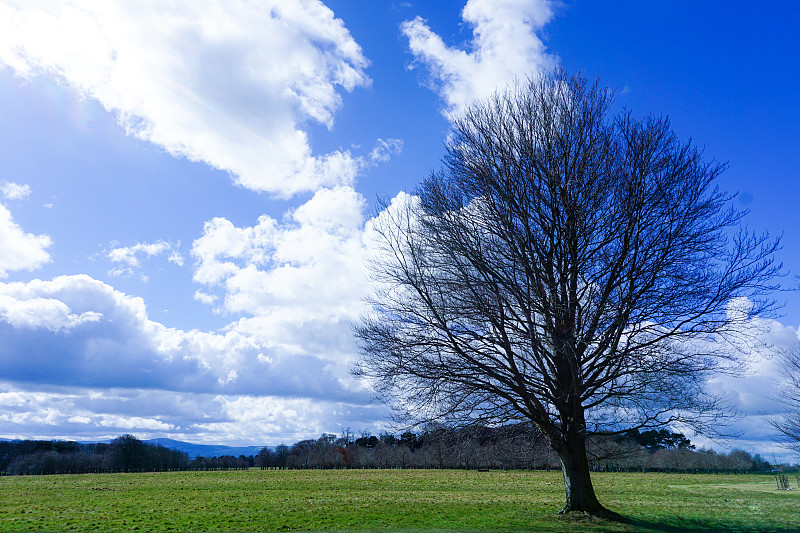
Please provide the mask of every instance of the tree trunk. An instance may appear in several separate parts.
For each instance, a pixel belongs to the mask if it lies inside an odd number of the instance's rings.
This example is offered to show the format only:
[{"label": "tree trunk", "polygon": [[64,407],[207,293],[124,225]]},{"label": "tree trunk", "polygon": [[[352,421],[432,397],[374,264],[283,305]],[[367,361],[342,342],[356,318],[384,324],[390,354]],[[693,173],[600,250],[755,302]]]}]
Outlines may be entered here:
[{"label": "tree trunk", "polygon": [[560,511],[562,514],[576,511],[609,518],[619,518],[616,514],[603,507],[596,498],[591,479],[586,451],[585,438],[584,434],[572,434],[556,450],[560,458],[565,485],[566,501],[564,508]]}]

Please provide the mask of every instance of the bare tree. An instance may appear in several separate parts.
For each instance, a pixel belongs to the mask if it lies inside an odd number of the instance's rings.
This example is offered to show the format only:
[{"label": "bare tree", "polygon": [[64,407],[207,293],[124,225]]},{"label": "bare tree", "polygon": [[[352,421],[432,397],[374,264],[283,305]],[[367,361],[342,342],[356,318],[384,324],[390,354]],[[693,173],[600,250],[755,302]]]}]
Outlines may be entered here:
[{"label": "bare tree", "polygon": [[681,422],[703,430],[719,412],[717,400],[704,392],[703,380],[757,340],[745,329],[751,318],[770,312],[772,303],[766,298],[781,267],[772,262],[778,243],[740,228],[743,214],[729,206],[732,196],[719,191],[713,183],[725,166],[706,162],[698,149],[677,139],[665,117],[634,118],[628,112],[611,117],[612,94],[596,82],[559,72],[515,86],[471,108],[455,122],[441,170],[424,181],[410,200],[386,205],[375,223],[379,251],[372,267],[378,289],[371,301],[373,311],[354,326],[362,353],[354,373],[371,381],[384,400],[418,419],[491,424],[528,420],[541,431],[561,460],[567,502],[562,512],[577,511],[615,517],[598,502],[592,486],[586,452],[586,436]]},{"label": "bare tree", "polygon": [[786,406],[787,410],[783,416],[768,419],[769,423],[776,429],[786,442],[788,448],[800,453],[800,343],[792,350],[785,353],[782,363],[783,376],[785,380],[784,386],[780,388],[781,395],[778,399]]}]

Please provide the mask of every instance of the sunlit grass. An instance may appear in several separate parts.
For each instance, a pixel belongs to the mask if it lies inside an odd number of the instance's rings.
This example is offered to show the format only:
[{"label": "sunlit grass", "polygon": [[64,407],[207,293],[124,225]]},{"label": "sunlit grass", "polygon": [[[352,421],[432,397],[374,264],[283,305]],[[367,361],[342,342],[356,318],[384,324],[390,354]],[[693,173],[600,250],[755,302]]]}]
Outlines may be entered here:
[{"label": "sunlit grass", "polygon": [[778,491],[771,477],[657,474],[594,474],[594,479],[601,502],[631,520],[627,525],[581,517],[561,517],[556,514],[563,502],[563,486],[559,472],[494,472],[411,470],[254,471],[194,472],[53,476],[0,477],[0,531],[215,531],[238,532],[275,531],[576,531],[800,531],[800,490]]}]

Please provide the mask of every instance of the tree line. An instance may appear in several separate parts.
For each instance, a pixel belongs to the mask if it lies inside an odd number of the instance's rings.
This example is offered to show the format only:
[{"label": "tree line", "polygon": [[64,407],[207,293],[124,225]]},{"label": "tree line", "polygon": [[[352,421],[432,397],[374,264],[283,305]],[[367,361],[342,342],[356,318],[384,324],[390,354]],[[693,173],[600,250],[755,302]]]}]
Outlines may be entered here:
[{"label": "tree line", "polygon": [[228,455],[190,458],[187,453],[144,442],[132,435],[127,434],[119,437],[108,443],[81,443],[70,441],[26,440],[0,441],[0,475],[33,475],[99,473],[175,471],[200,470],[227,470],[246,469],[255,466],[255,457],[242,455],[236,456]]},{"label": "tree line", "polygon": [[108,443],[81,443],[70,441],[24,440],[0,441],[0,473],[4,475],[26,475],[86,473],[131,472],[185,470],[190,463],[187,453],[145,443],[132,435],[123,435]]},{"label": "tree line", "polygon": [[[521,424],[500,427],[428,428],[419,433],[405,432],[398,437],[387,433],[379,436],[364,434],[356,438],[347,430],[341,437],[326,433],[317,439],[302,440],[291,446],[280,445],[274,449],[264,448],[255,458],[255,466],[262,468],[315,469],[360,468],[402,468],[504,470],[560,470],[562,466],[558,457],[541,433],[530,425]],[[773,467],[758,454],[753,455],[743,450],[734,450],[727,454],[708,450],[699,450],[682,434],[661,429],[641,432],[632,430],[615,437],[599,437],[590,439],[588,450],[591,469],[595,471],[643,471],[701,473],[741,473],[770,471]]]},{"label": "tree line", "polygon": [[[146,443],[131,435],[123,435],[108,443],[80,443],[68,441],[24,440],[0,442],[0,475],[45,475],[50,474],[245,469],[256,467],[264,469],[413,468],[451,469],[542,470],[560,469],[561,465],[556,455],[538,430],[523,424],[495,428],[485,427],[456,428],[430,427],[416,433],[408,431],[397,436],[387,433],[378,436],[365,433],[357,437],[347,430],[340,436],[325,433],[316,439],[302,440],[292,445],[282,444],[274,448],[264,447],[258,455],[200,457],[190,458],[186,453]],[[722,472],[737,473],[770,471],[773,467],[758,454],[754,455],[742,450],[734,450],[727,454],[697,449],[684,435],[663,429],[641,432],[634,430],[613,438],[596,438],[589,443],[591,469],[595,471]]]}]

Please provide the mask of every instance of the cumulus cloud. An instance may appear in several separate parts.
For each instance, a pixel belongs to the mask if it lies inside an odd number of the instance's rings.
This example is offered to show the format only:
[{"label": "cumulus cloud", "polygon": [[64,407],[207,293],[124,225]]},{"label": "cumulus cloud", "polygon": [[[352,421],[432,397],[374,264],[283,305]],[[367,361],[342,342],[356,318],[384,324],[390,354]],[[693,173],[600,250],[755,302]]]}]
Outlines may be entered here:
[{"label": "cumulus cloud", "polygon": [[[712,393],[719,396],[736,416],[726,422],[727,426],[719,428],[724,432],[735,435],[736,439],[727,444],[765,454],[774,452],[781,458],[781,451],[776,432],[768,423],[766,419],[785,413],[786,407],[780,400],[782,378],[780,370],[780,353],[796,346],[800,337],[800,330],[770,319],[757,319],[744,326],[750,334],[757,331],[760,338],[759,348],[756,352],[748,354],[742,362],[742,372],[738,374],[720,373],[713,376],[706,382],[707,389]],[[720,442],[712,441],[700,436],[695,436],[691,438],[697,445],[713,448],[720,448]],[[739,301],[735,307],[742,305]]]},{"label": "cumulus cloud", "polygon": [[300,398],[287,400],[270,397],[239,396],[237,397],[221,398],[221,411],[225,413],[226,420],[213,422],[195,424],[190,428],[199,440],[204,440],[220,434],[229,435],[237,435],[239,439],[255,442],[267,435],[271,435],[273,440],[270,444],[277,444],[281,442],[288,444],[327,432],[340,432],[346,428],[371,430],[377,432],[386,427],[385,418],[387,413],[382,406],[357,404],[342,402],[323,402]]},{"label": "cumulus cloud", "polygon": [[119,0],[103,2],[6,0],[0,4],[0,63],[11,66],[20,76],[29,77],[42,73],[56,77],[85,97],[94,98],[116,115],[119,123],[130,134],[160,146],[172,153],[231,172],[240,186],[285,196],[326,186],[351,183],[364,160],[340,149],[324,155],[313,155],[304,125],[311,122],[330,127],[341,101],[340,91],[368,85],[367,60],[341,20],[319,0],[268,0],[232,3],[221,0],[183,0],[166,4]]},{"label": "cumulus cloud", "polygon": [[517,78],[533,75],[554,64],[554,57],[546,53],[544,43],[535,33],[553,18],[552,2],[548,0],[469,0],[462,12],[462,19],[473,28],[473,39],[468,50],[447,46],[441,37],[433,32],[422,18],[418,17],[403,24],[402,31],[409,40],[409,46],[417,61],[429,69],[433,84],[446,104],[445,113],[449,116],[458,115],[474,100],[488,95]]},{"label": "cumulus cloud", "polygon": [[357,312],[359,299],[364,290],[363,246],[362,241],[364,198],[349,186],[318,190],[308,202],[289,212],[281,222],[263,214],[254,226],[238,228],[225,218],[216,218],[206,223],[203,235],[193,243],[192,254],[196,260],[194,279],[212,289],[221,289],[224,294],[223,309],[231,313],[240,313],[256,317],[271,317],[278,321],[309,322],[313,320],[347,320]]},{"label": "cumulus cloud", "polygon": [[[173,329],[149,319],[145,302],[86,275],[0,284],[0,360],[7,391],[4,397],[0,386],[0,419],[4,436],[87,438],[103,438],[131,432],[143,437],[167,435],[193,441],[262,442],[265,435],[288,442],[348,426],[379,429],[386,413],[384,407],[371,405],[371,394],[348,373],[356,349],[349,324],[363,310],[362,296],[368,291],[364,266],[370,222],[365,222],[365,199],[350,186],[325,188],[278,220],[262,215],[252,227],[238,227],[222,217],[209,221],[192,248],[195,280],[204,286],[194,294],[197,300],[216,306],[219,313],[240,316],[219,332]],[[135,268],[151,257],[168,257],[178,246],[161,241],[114,248],[106,256],[121,267]],[[391,152],[397,148],[389,142],[375,153]]]},{"label": "cumulus cloud", "polygon": [[[203,235],[194,242],[192,252],[196,262],[194,280],[206,286],[194,298],[216,305],[218,312],[241,317],[228,327],[228,334],[238,334],[261,345],[256,365],[275,369],[285,380],[280,387],[301,388],[314,397],[331,397],[331,390],[343,389],[355,394],[367,394],[348,372],[356,351],[350,324],[363,310],[363,297],[367,294],[368,286],[364,262],[364,198],[349,186],[318,190],[309,201],[286,214],[281,221],[262,215],[253,227],[237,227],[223,217],[206,222]],[[307,380],[321,371],[337,382]],[[237,379],[247,379],[243,373]]]},{"label": "cumulus cloud", "polygon": [[191,428],[195,421],[220,422],[228,419],[221,410],[221,403],[209,395],[191,395],[161,391],[141,391],[126,389],[98,389],[74,388],[46,391],[21,389],[19,384],[0,383],[0,421],[7,436],[26,438],[49,438],[59,437],[83,440],[108,439],[133,431],[146,439],[150,431],[155,436],[162,436],[166,430],[179,432],[184,428]]},{"label": "cumulus cloud", "polygon": [[21,270],[33,270],[50,261],[51,257],[47,250],[53,244],[49,236],[26,233],[14,220],[9,210],[4,205],[0,204],[0,248],[0,278],[6,278],[10,271]]},{"label": "cumulus cloud", "polygon": [[143,299],[123,294],[104,283],[84,275],[59,277],[49,281],[38,280],[0,284],[0,335],[5,340],[0,346],[0,361],[5,377],[21,383],[55,386],[80,386],[98,388],[123,388],[225,394],[254,394],[367,401],[364,393],[341,378],[339,370],[320,354],[311,352],[291,353],[234,325],[222,333],[187,331],[167,327],[149,319]]},{"label": "cumulus cloud", "polygon": [[37,297],[26,299],[20,299],[8,294],[3,294],[0,298],[0,317],[11,326],[15,328],[37,329],[42,328],[54,332],[70,330],[84,323],[98,321],[103,315],[90,311],[78,314],[71,312],[70,308],[62,302],[57,299]]},{"label": "cumulus cloud", "polygon": [[0,421],[6,436],[22,438],[65,438],[82,440],[109,439],[131,432],[144,439],[166,436],[177,439],[201,443],[277,445],[282,442],[290,444],[300,439],[346,428],[373,428],[378,431],[385,413],[381,407],[315,399],[244,395],[230,396],[150,390],[72,388],[61,391],[20,390],[19,386],[0,382]]},{"label": "cumulus cloud", "polygon": [[0,192],[7,200],[16,200],[25,198],[31,194],[31,189],[29,185],[25,184],[21,184],[5,181],[0,184]]}]

